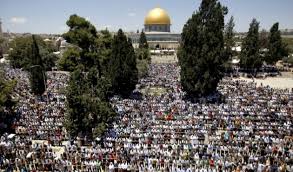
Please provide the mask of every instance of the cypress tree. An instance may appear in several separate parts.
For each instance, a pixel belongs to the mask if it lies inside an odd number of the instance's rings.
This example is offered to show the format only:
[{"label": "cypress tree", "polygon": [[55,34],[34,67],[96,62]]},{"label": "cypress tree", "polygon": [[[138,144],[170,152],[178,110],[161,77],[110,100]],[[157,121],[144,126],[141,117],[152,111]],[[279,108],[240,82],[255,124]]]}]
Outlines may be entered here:
[{"label": "cypress tree", "polygon": [[119,94],[123,96],[128,96],[135,87],[136,84],[138,80],[138,72],[136,66],[136,57],[131,41],[127,39],[127,38],[121,29],[120,28],[117,34],[114,38],[112,46],[112,56],[110,60],[110,66],[109,64],[110,72],[110,76],[112,83],[112,89],[115,94]]},{"label": "cypress tree", "polygon": [[75,137],[80,134],[83,136],[88,136],[90,137],[99,135],[100,136],[106,129],[105,125],[109,123],[114,119],[115,113],[111,107],[106,97],[108,86],[108,82],[103,77],[99,79],[97,69],[91,68],[89,72],[83,72],[78,68],[71,73],[70,79],[68,84],[66,98],[67,96],[67,105],[66,103],[67,110],[65,126],[71,137]]},{"label": "cypress tree", "polygon": [[77,136],[78,133],[83,130],[84,127],[82,122],[83,118],[86,114],[87,109],[86,104],[88,103],[84,101],[84,99],[83,95],[85,91],[85,85],[86,81],[85,80],[85,76],[80,69],[77,69],[71,73],[70,79],[68,85],[66,94],[67,102],[67,112],[65,126],[70,136]]},{"label": "cypress tree", "polygon": [[135,50],[135,51],[137,58],[137,62],[136,60],[138,72],[138,78],[141,78],[147,76],[148,72],[148,65],[151,61],[151,58],[149,49],[149,45],[148,45],[145,33],[142,31],[140,35],[139,44],[139,48]]},{"label": "cypress tree", "polygon": [[3,45],[4,41],[5,41],[0,32],[0,59],[3,58],[3,48],[4,50]]},{"label": "cypress tree", "polygon": [[[68,42],[79,47],[77,50],[73,49],[66,54],[67,56],[60,61],[59,65],[67,68],[67,70],[73,71],[68,84],[66,98],[67,96],[67,112],[65,126],[71,137],[75,137],[78,135],[93,137],[101,136],[107,128],[107,124],[111,122],[115,114],[108,100],[109,93],[111,88],[111,76],[116,76],[116,72],[125,72],[119,75],[124,75],[128,69],[125,65],[128,59],[124,57],[128,55],[129,45],[125,36],[126,42],[122,42],[121,47],[122,52],[117,52],[118,54],[122,53],[121,57],[119,56],[123,62],[121,71],[111,70],[108,67],[112,52],[112,47],[113,41],[112,36],[109,31],[106,30],[102,31],[98,34],[94,26],[83,18],[76,15],[71,15],[67,23],[70,29],[68,32],[63,35]],[[113,75],[111,75],[109,71],[113,71]]]},{"label": "cypress tree", "polygon": [[232,47],[236,46],[235,45],[234,36],[235,35],[234,32],[235,23],[234,22],[234,18],[232,15],[231,17],[225,28],[225,51],[226,49],[225,53],[226,53],[225,55],[227,60],[232,58],[233,54]]},{"label": "cypress tree", "polygon": [[140,35],[139,42],[139,48],[142,49],[148,49],[149,48],[146,37],[145,33],[142,31]]},{"label": "cypress tree", "polygon": [[260,49],[268,49],[268,46],[269,42],[268,37],[269,33],[265,30],[263,29],[259,34]]},{"label": "cypress tree", "polygon": [[222,66],[225,61],[223,56],[224,48],[224,40],[223,36],[224,22],[224,16],[227,12],[227,9],[222,6],[217,0],[203,0],[198,12],[192,15],[192,17],[188,20],[183,29],[181,46],[178,53],[179,61],[181,68],[181,82],[184,90],[191,96],[203,96],[211,94],[216,90],[218,82],[220,81],[223,76],[221,72],[223,67]]},{"label": "cypress tree", "polygon": [[31,60],[30,73],[30,81],[32,92],[36,95],[41,95],[43,94],[45,90],[46,78],[45,74],[44,67],[41,56],[40,55],[39,50],[35,36],[34,34],[32,37],[33,41],[32,46]]},{"label": "cypress tree", "polygon": [[240,67],[250,71],[255,70],[256,70],[262,66],[262,61],[259,50],[260,49],[259,40],[259,21],[258,23],[256,19],[253,19],[250,25],[250,27],[246,37],[243,42],[242,46],[242,50],[240,54]]},{"label": "cypress tree", "polygon": [[275,23],[271,28],[270,30],[269,39],[269,49],[268,54],[265,60],[266,62],[270,64],[274,64],[279,60],[281,60],[284,56],[288,56],[288,52],[285,45],[282,41],[281,34],[279,28],[279,23]]}]

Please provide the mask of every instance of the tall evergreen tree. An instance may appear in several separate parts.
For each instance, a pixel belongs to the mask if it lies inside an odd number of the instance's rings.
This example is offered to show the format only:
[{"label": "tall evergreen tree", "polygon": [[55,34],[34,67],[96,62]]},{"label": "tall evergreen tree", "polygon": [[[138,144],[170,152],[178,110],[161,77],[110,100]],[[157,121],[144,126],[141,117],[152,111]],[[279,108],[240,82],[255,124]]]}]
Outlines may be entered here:
[{"label": "tall evergreen tree", "polygon": [[0,59],[3,58],[3,47],[4,39],[0,33]]},{"label": "tall evergreen tree", "polygon": [[136,84],[138,80],[138,73],[136,65],[136,57],[131,41],[127,39],[127,38],[121,29],[120,28],[117,34],[114,38],[112,46],[112,56],[110,60],[109,70],[112,83],[112,88],[114,92],[114,93],[119,94],[123,96],[128,96],[135,87]]},{"label": "tall evergreen tree", "polygon": [[148,66],[151,61],[151,57],[149,49],[149,46],[144,31],[142,31],[140,35],[139,44],[139,48],[135,50],[135,51],[137,58],[137,64],[138,74],[138,78],[146,77],[148,73]]},{"label": "tall evergreen tree", "polygon": [[140,35],[139,42],[139,48],[141,49],[145,48],[143,49],[148,49],[149,48],[145,33],[144,32],[143,30]]},{"label": "tall evergreen tree", "polygon": [[137,58],[136,64],[137,63],[138,74],[138,78],[141,78],[147,76],[148,72],[148,66],[151,61],[151,57],[149,49],[149,45],[148,44],[145,33],[142,31],[140,35],[139,44],[139,48],[134,50],[136,54]]},{"label": "tall evergreen tree", "polygon": [[99,35],[98,39],[96,39],[96,47],[98,54],[98,58],[100,66],[101,69],[97,71],[102,73],[99,75],[103,75],[107,74],[108,69],[109,61],[111,57],[112,49],[112,45],[113,37],[111,33],[107,30],[102,30],[100,34]]},{"label": "tall evergreen tree", "polygon": [[246,37],[243,42],[242,46],[242,50],[240,54],[240,67],[250,71],[254,70],[254,71],[261,67],[262,65],[262,60],[260,54],[259,35],[259,21],[258,23],[256,19],[253,19],[250,25],[250,27]]},{"label": "tall evergreen tree", "polygon": [[80,52],[78,48],[76,47],[70,47],[63,53],[61,58],[60,58],[58,62],[58,66],[59,70],[65,71],[69,71],[71,72],[75,70],[76,68],[80,63]]},{"label": "tall evergreen tree", "polygon": [[234,22],[234,18],[232,15],[229,21],[225,27],[225,46],[226,54],[225,52],[226,59],[231,59],[233,55],[233,53],[232,49],[235,45],[234,36],[235,35],[234,32],[235,23]]},{"label": "tall evergreen tree", "polygon": [[0,59],[3,58],[3,49],[0,44]]},{"label": "tall evergreen tree", "polygon": [[199,11],[190,18],[185,25],[183,29],[182,37],[182,41],[180,49],[178,53],[179,61],[181,68],[181,82],[184,89],[189,95],[197,96],[201,96],[210,94],[215,91],[218,83],[222,77],[222,66],[225,61],[223,56],[224,52],[224,40],[223,36],[224,22],[224,16],[227,12],[227,9],[222,6],[217,0],[203,0],[200,7]]},{"label": "tall evergreen tree", "polygon": [[[9,60],[12,67],[17,68],[22,68],[28,71],[31,65],[32,58],[31,60],[32,47],[33,41],[32,36],[25,36],[21,37],[18,37],[14,39],[14,40],[10,42],[10,46],[12,49],[9,53]],[[42,60],[45,70],[50,70],[55,66],[55,62],[56,62],[58,58],[57,56],[52,53],[58,49],[55,49],[52,43],[47,43],[39,36],[35,35],[35,39],[37,43],[39,51],[40,57],[41,55]]]},{"label": "tall evergreen tree", "polygon": [[268,37],[269,33],[265,30],[263,29],[259,34],[259,43],[260,49],[264,49],[262,50],[267,49],[268,49],[268,43],[269,45]]},{"label": "tall evergreen tree", "polygon": [[[65,126],[67,130],[72,137],[76,137],[77,135],[93,137],[100,136],[106,129],[108,123],[112,121],[115,114],[108,101],[108,97],[111,86],[111,79],[109,76],[109,71],[108,67],[110,58],[112,53],[112,46],[113,38],[109,31],[104,30],[99,33],[98,34],[94,26],[83,18],[76,15],[71,15],[67,23],[70,29],[67,33],[63,34],[66,40],[79,48],[69,50],[59,62],[59,66],[67,70],[72,71],[69,83],[67,89],[67,107],[66,124]],[[120,71],[112,71],[115,73]]]},{"label": "tall evergreen tree", "polygon": [[31,66],[29,67],[30,69],[30,81],[32,92],[36,95],[41,95],[44,93],[46,86],[46,79],[44,67],[41,56],[40,55],[39,50],[35,36],[34,34],[32,37],[33,41],[31,51],[32,49],[31,56]]},{"label": "tall evergreen tree", "polygon": [[79,67],[71,73],[66,95],[67,99],[67,112],[65,126],[71,137],[75,137],[79,135],[84,136],[94,137],[99,136],[105,131],[106,125],[112,121],[115,114],[106,98],[107,88],[107,84],[102,78],[98,78],[98,71],[92,67],[88,73],[83,72]]},{"label": "tall evergreen tree", "polygon": [[16,102],[17,101],[13,99],[12,94],[17,82],[16,80],[9,80],[5,79],[5,74],[1,64],[0,69],[0,135],[1,135],[5,132],[14,132],[12,128],[11,127],[16,117],[16,114],[13,107],[15,106]]},{"label": "tall evergreen tree", "polygon": [[[74,14],[75,15],[71,15],[69,19],[66,24],[67,24],[69,28],[68,32],[63,34],[63,37],[70,43],[76,45],[81,48],[80,57],[81,57],[81,61],[85,68],[87,70],[94,66],[97,66],[100,70],[100,66],[98,58],[97,50],[95,46],[95,42],[97,38],[97,32],[95,27],[88,21],[84,18]],[[101,71],[98,72],[101,73]]]},{"label": "tall evergreen tree", "polygon": [[270,64],[275,64],[277,61],[282,59],[283,57],[288,56],[288,52],[286,48],[286,46],[282,41],[281,34],[279,28],[279,23],[275,23],[271,28],[270,30],[269,39],[269,49],[267,57],[265,59],[266,62]]},{"label": "tall evergreen tree", "polygon": [[70,79],[68,84],[66,97],[67,99],[67,112],[65,126],[67,130],[71,136],[77,136],[80,132],[84,131],[84,125],[82,122],[83,118],[86,116],[87,108],[87,103],[89,103],[85,101],[84,96],[83,96],[86,90],[86,85],[85,76],[83,72],[79,69],[77,69],[71,73]]}]

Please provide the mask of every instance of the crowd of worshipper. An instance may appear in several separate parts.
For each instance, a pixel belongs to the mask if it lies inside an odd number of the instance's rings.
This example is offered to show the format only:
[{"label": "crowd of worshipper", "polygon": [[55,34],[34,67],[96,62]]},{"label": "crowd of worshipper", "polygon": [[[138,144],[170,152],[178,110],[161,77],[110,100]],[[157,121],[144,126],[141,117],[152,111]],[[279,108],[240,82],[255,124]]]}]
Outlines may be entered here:
[{"label": "crowd of worshipper", "polygon": [[116,171],[120,172],[129,171],[152,172],[164,171],[177,172],[185,172],[234,171],[238,172],[255,171],[259,172],[274,171],[278,172],[293,171],[293,91],[288,89],[274,89],[267,86],[257,87],[254,82],[236,81],[230,78],[225,78],[219,83],[218,90],[226,100],[221,103],[194,103],[184,99],[185,95],[180,84],[179,78],[180,68],[174,63],[168,64],[151,64],[149,70],[149,76],[139,80],[135,91],[154,87],[167,89],[162,95],[145,94],[139,99],[123,99],[115,95],[110,101],[118,116],[117,120],[109,128],[103,137],[90,140],[83,144],[78,139],[70,140],[63,126],[64,119],[66,98],[63,91],[69,74],[58,72],[48,72],[48,89],[42,97],[34,97],[29,91],[28,77],[26,73],[17,69],[6,69],[7,77],[11,79],[16,78],[18,82],[15,96],[19,98],[17,110],[21,118],[15,122],[16,135],[4,134],[0,139],[0,169],[10,170],[37,171]]}]

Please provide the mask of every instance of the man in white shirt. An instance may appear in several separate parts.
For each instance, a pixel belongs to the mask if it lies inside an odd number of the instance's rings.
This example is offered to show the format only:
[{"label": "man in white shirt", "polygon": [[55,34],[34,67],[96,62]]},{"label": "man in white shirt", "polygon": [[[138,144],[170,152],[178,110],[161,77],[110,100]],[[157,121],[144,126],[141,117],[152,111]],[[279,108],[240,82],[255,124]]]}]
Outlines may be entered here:
[{"label": "man in white shirt", "polygon": [[110,161],[109,168],[109,172],[114,172],[114,164],[111,162]]}]

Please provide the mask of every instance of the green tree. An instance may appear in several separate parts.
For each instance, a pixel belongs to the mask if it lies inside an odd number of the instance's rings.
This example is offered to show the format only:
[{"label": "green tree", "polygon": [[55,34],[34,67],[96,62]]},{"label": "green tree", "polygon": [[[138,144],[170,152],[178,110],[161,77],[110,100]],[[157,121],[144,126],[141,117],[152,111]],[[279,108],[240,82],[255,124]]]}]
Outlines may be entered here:
[{"label": "green tree", "polygon": [[142,31],[140,35],[139,42],[139,48],[142,49],[148,49],[149,48],[145,33]]},{"label": "green tree", "polygon": [[87,83],[89,89],[88,91],[90,94],[88,101],[88,114],[83,120],[84,123],[86,128],[86,133],[90,133],[90,136],[96,137],[100,137],[106,130],[109,123],[113,122],[114,116],[115,118],[115,113],[112,108],[108,101],[107,97],[110,91],[111,86],[110,82],[107,78],[103,77],[99,77],[97,69],[93,68],[91,68],[87,75],[87,79],[86,83]]},{"label": "green tree", "polygon": [[14,111],[14,107],[16,104],[16,99],[15,101],[12,97],[12,94],[17,82],[16,80],[10,80],[10,81],[6,79],[5,74],[1,64],[0,69],[0,135],[1,135],[5,132],[13,132],[13,130],[11,127],[16,117],[16,115]]},{"label": "green tree", "polygon": [[285,57],[282,59],[284,63],[289,63],[287,64],[293,65],[293,56],[292,55],[290,56]]},{"label": "green tree", "polygon": [[112,88],[114,93],[119,94],[123,96],[128,96],[135,87],[136,84],[138,80],[138,73],[136,65],[136,57],[131,41],[127,39],[127,38],[121,29],[120,28],[117,34],[114,38],[112,46],[112,56],[110,60],[109,71],[110,76],[112,83]]},{"label": "green tree", "polygon": [[88,129],[88,131],[94,131],[91,133],[93,136],[94,137],[99,137],[106,131],[107,127],[108,124],[112,123],[115,116],[115,112],[112,110],[111,106],[108,102],[96,100],[91,103],[91,107],[90,108],[92,112],[88,117],[83,120],[86,122]]},{"label": "green tree", "polygon": [[145,60],[150,63],[151,61],[151,55],[149,49],[141,48],[139,48],[135,50],[136,55],[139,60]]},{"label": "green tree", "polygon": [[[67,24],[69,28],[68,32],[63,34],[63,36],[66,40],[68,42],[77,46],[81,48],[80,56],[81,58],[81,62],[84,66],[86,70],[90,69],[91,67],[96,66],[100,69],[100,66],[98,58],[97,50],[95,46],[95,44],[97,37],[97,32],[95,27],[88,21],[84,18],[74,14],[75,15],[71,15],[69,19],[66,24]],[[98,72],[101,73],[100,71]]]},{"label": "green tree", "polygon": [[204,96],[213,93],[216,89],[218,83],[222,77],[223,63],[225,62],[224,55],[224,39],[223,35],[224,25],[224,16],[227,12],[227,9],[222,6],[217,0],[203,0],[197,13],[193,14],[184,26],[182,34],[182,42],[178,53],[179,63],[181,67],[181,82],[184,90],[191,96]]},{"label": "green tree", "polygon": [[92,67],[88,73],[83,72],[79,67],[71,73],[70,79],[68,84],[66,96],[67,98],[67,105],[66,103],[67,110],[65,126],[70,136],[75,137],[79,135],[92,137],[96,137],[102,135],[107,128],[106,125],[113,121],[115,114],[107,100],[105,96],[107,92],[107,83],[103,82],[103,78],[98,78],[98,71]]},{"label": "green tree", "polygon": [[58,62],[58,66],[59,70],[67,71],[71,71],[70,72],[74,71],[77,66],[79,65],[80,61],[80,50],[78,48],[74,47],[70,47],[64,52],[62,56],[59,60]]},{"label": "green tree", "polygon": [[97,40],[96,38],[96,46],[98,50],[97,53],[98,53],[100,68],[101,75],[106,75],[108,70],[108,67],[112,51],[112,47],[113,37],[109,31],[107,30],[102,30],[98,36],[99,36]]},{"label": "green tree", "polygon": [[[113,40],[112,36],[108,30],[103,30],[98,33],[93,25],[83,18],[76,15],[71,15],[67,23],[70,29],[67,33],[63,34],[63,37],[70,43],[78,47],[77,49],[69,49],[60,60],[59,63],[60,68],[64,70],[72,71],[69,83],[67,89],[67,109],[66,122],[65,126],[70,135],[74,137],[81,134],[83,136],[96,137],[102,135],[107,128],[107,125],[112,121],[115,114],[108,101],[108,97],[112,90],[112,78],[109,76],[115,76],[120,71],[112,71],[110,67],[110,62],[113,55],[112,51],[113,47]],[[127,55],[131,54],[129,48],[122,51],[129,53]],[[130,44],[126,44],[127,46],[123,45],[126,49]],[[127,65],[122,67],[127,69]]]},{"label": "green tree", "polygon": [[138,74],[138,78],[141,78],[147,76],[148,72],[148,68],[149,64],[151,61],[151,57],[148,43],[147,42],[146,36],[144,32],[142,31],[140,35],[139,44],[139,48],[135,50],[135,51],[137,58],[137,64]]},{"label": "green tree", "polygon": [[3,51],[4,48],[3,47],[4,39],[1,35],[0,33],[0,59],[3,58],[3,54],[4,50]]},{"label": "green tree", "polygon": [[9,56],[10,64],[15,68],[28,68],[29,64],[30,66],[31,41],[31,37],[25,36],[27,37],[21,37],[15,38],[10,44],[11,49],[12,47],[12,51],[10,51]]},{"label": "green tree", "polygon": [[285,44],[282,41],[281,34],[279,28],[279,23],[275,23],[271,28],[270,30],[269,39],[269,43],[268,45],[269,49],[267,57],[265,59],[266,62],[270,64],[275,64],[277,61],[282,59],[283,57],[288,56],[288,51]]},{"label": "green tree", "polygon": [[290,38],[286,37],[285,38],[283,37],[282,36],[282,41],[286,46],[287,44],[286,48],[288,49],[288,53],[291,54],[293,53],[293,38],[288,37]]},{"label": "green tree", "polygon": [[259,34],[259,43],[260,49],[268,49],[268,43],[269,45],[268,36],[269,35],[267,31],[263,29]]},{"label": "green tree", "polygon": [[234,17],[232,15],[229,21],[225,27],[224,37],[225,39],[225,52],[226,60],[231,59],[233,57],[233,53],[232,49],[235,45],[234,36],[235,35],[234,30],[235,25],[234,21]]},{"label": "green tree", "polygon": [[242,46],[242,50],[240,54],[240,64],[241,68],[251,71],[254,71],[258,69],[262,66],[262,60],[260,54],[259,35],[259,21],[258,23],[256,19],[253,19],[250,25],[250,27],[246,37],[243,42]]},{"label": "green tree", "polygon": [[137,57],[137,61],[136,59],[138,74],[138,78],[142,78],[147,76],[148,74],[149,65],[151,62],[151,57],[149,49],[141,48],[139,48],[135,50],[136,55]]},{"label": "green tree", "polygon": [[138,74],[138,78],[142,78],[147,76],[148,75],[149,63],[147,60],[142,60],[144,59],[140,60],[142,59],[137,59],[137,64]]},{"label": "green tree", "polygon": [[103,76],[101,77],[98,76],[98,70],[95,68],[91,68],[89,72],[88,73],[87,80],[88,78],[87,82],[91,91],[91,95],[95,97],[98,97],[98,100],[105,101],[107,101],[107,99],[111,92],[111,82],[109,78]]},{"label": "green tree", "polygon": [[[18,37],[13,40],[10,44],[11,49],[13,50],[9,52],[9,56],[10,64],[15,68],[20,68],[29,69],[31,65],[31,59],[32,47],[33,41],[32,36],[25,36],[23,37]],[[41,37],[37,36],[35,36],[36,41],[39,48],[39,52],[43,62],[45,70],[51,70],[53,66],[54,67],[58,57],[52,53],[57,49],[54,48],[52,43],[47,43],[43,41]]]},{"label": "green tree", "polygon": [[29,70],[30,72],[30,81],[32,92],[36,95],[41,95],[44,93],[46,86],[46,78],[45,74],[44,67],[41,56],[40,55],[39,50],[35,36],[33,35],[32,37],[33,41],[31,51],[32,49],[31,56],[31,65]]},{"label": "green tree", "polygon": [[69,79],[66,95],[67,101],[66,105],[67,109],[66,119],[65,126],[70,136],[75,137],[79,134],[80,131],[84,131],[84,124],[80,121],[83,121],[83,117],[86,116],[87,106],[87,102],[85,101],[85,97],[84,93],[86,89],[85,86],[86,81],[85,80],[85,76],[83,72],[78,68],[76,70],[71,73],[70,80]]},{"label": "green tree", "polygon": [[9,42],[8,38],[7,38],[0,34],[0,58],[3,58],[3,55],[8,53],[9,49]]}]

